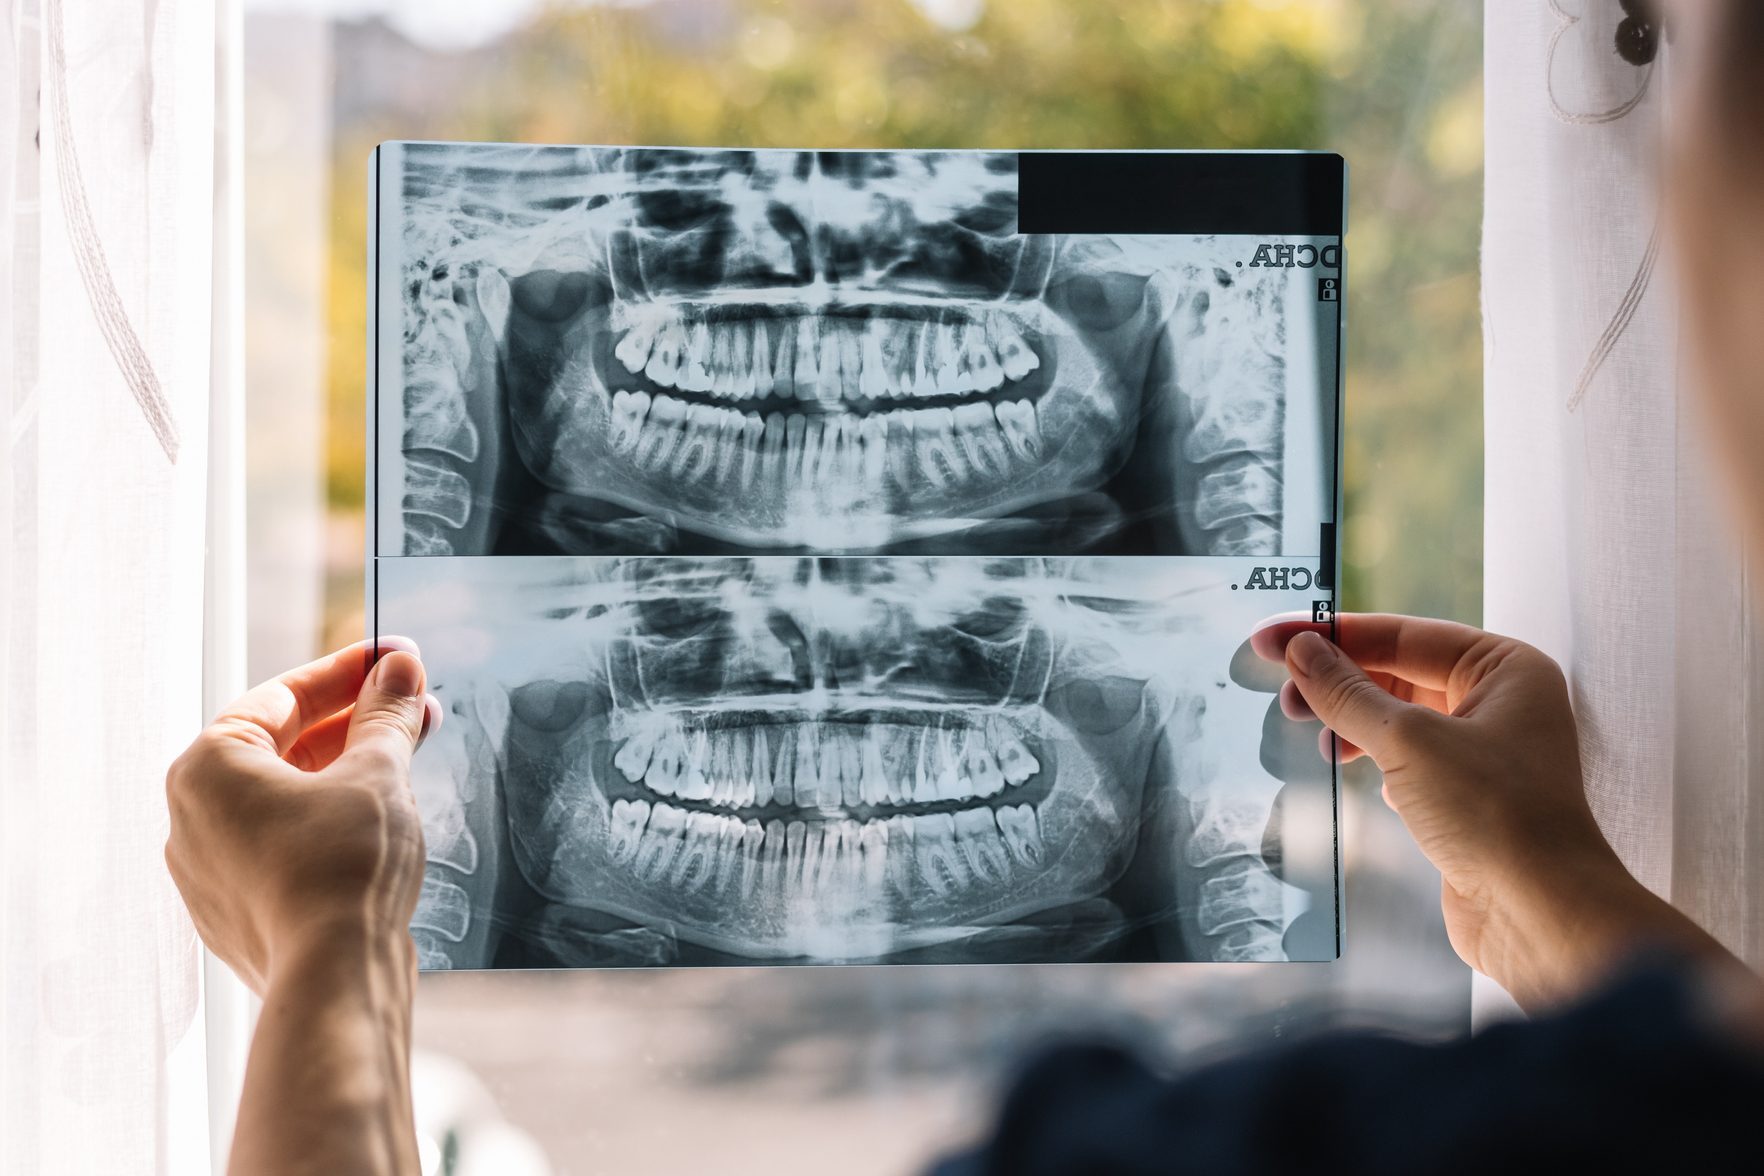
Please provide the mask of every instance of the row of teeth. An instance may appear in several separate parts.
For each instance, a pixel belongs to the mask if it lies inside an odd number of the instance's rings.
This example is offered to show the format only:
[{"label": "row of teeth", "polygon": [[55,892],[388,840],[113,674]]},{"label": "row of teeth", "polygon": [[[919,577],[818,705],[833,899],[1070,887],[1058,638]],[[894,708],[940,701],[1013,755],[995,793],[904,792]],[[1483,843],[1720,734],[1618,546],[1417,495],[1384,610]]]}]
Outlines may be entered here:
[{"label": "row of teeth", "polygon": [[677,316],[642,318],[615,345],[615,357],[629,372],[643,374],[657,385],[733,399],[772,397],[820,400],[926,397],[990,392],[1035,370],[1041,361],[1006,317],[996,312],[959,323],[876,317],[863,320],[811,316],[722,322],[686,321]]},{"label": "row of teeth", "polygon": [[712,478],[742,488],[784,485],[862,486],[879,492],[890,477],[906,491],[921,477],[940,489],[974,477],[996,478],[1008,473],[1012,459],[1033,464],[1042,454],[1043,438],[1036,406],[1028,400],[966,403],[955,408],[931,408],[856,415],[743,412],[623,389],[611,394],[609,448],[646,471],[665,472],[678,479]]},{"label": "row of teeth", "polygon": [[629,782],[640,782],[657,794],[732,808],[763,807],[772,804],[825,809],[863,805],[914,804],[985,799],[1026,782],[1040,770],[1040,763],[1022,740],[1008,735],[989,738],[980,731],[874,724],[846,731],[830,725],[764,725],[689,733],[675,729],[639,732],[623,743],[614,755],[614,766]]},{"label": "row of teeth", "polygon": [[651,886],[665,882],[687,895],[706,889],[731,896],[827,894],[881,896],[885,883],[909,900],[926,887],[940,897],[977,883],[1007,882],[1013,868],[1035,871],[1045,858],[1042,834],[1034,809],[1027,805],[969,809],[958,813],[855,821],[746,821],[639,800],[618,800],[612,805],[609,846],[611,859]]}]

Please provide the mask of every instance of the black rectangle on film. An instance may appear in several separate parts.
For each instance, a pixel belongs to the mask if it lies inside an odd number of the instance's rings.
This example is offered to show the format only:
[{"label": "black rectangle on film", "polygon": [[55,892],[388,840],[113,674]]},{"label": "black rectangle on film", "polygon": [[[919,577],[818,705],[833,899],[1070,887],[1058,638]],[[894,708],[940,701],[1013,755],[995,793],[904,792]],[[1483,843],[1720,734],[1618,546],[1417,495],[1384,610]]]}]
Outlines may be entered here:
[{"label": "black rectangle on film", "polygon": [[1019,153],[1019,231],[1023,233],[1226,234],[1340,236],[1344,232],[1344,160],[1335,153],[1285,152],[1139,152],[1040,151]]}]

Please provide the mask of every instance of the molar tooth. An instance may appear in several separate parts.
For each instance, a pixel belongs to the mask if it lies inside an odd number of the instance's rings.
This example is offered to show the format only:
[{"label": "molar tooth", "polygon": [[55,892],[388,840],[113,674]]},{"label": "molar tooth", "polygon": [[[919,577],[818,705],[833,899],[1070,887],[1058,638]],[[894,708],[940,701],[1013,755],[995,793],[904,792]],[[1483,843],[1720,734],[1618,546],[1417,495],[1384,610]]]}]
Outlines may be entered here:
[{"label": "molar tooth", "polygon": [[619,799],[612,804],[609,828],[609,855],[615,864],[626,865],[634,860],[645,825],[649,818],[651,807],[647,801]]},{"label": "molar tooth", "polygon": [[668,804],[657,804],[653,808],[648,826],[639,842],[634,869],[637,876],[649,883],[658,883],[666,876],[675,857],[683,846],[686,823],[686,812]]},{"label": "molar tooth", "polygon": [[[956,328],[951,324],[937,323],[935,333],[934,350],[931,363],[932,389],[935,394],[951,394],[965,390],[963,377],[959,369],[959,349]],[[920,387],[920,395],[926,395],[925,389]]]},{"label": "molar tooth", "polygon": [[991,810],[982,807],[960,811],[955,816],[957,842],[975,876],[987,881],[1002,882],[1008,877],[1008,864],[1005,847]]},{"label": "molar tooth", "polygon": [[717,818],[716,841],[713,859],[713,889],[719,892],[730,889],[739,883],[744,863],[741,851],[744,829],[743,823],[736,818]]},{"label": "molar tooth", "polygon": [[882,492],[887,466],[887,450],[888,414],[873,413],[858,422],[858,436],[861,442],[861,474],[864,487],[870,495],[878,495]]},{"label": "molar tooth", "polygon": [[964,752],[964,773],[970,781],[976,795],[985,798],[996,794],[1005,788],[1005,779],[991,751],[977,740],[970,740]]},{"label": "molar tooth", "polygon": [[710,470],[715,460],[716,436],[719,410],[702,404],[691,404],[687,410],[684,436],[676,447],[671,469],[675,477],[684,480],[697,480]]},{"label": "molar tooth", "polygon": [[656,325],[651,319],[638,322],[628,330],[615,347],[615,356],[628,371],[634,374],[644,371],[657,333]]},{"label": "molar tooth", "polygon": [[609,441],[610,448],[616,453],[629,454],[635,450],[651,401],[649,394],[641,391],[616,391],[612,397],[612,408]]},{"label": "molar tooth", "polygon": [[995,406],[995,415],[1006,442],[1017,457],[1026,461],[1038,460],[1043,446],[1036,407],[1028,399],[1013,402],[1001,401]]},{"label": "molar tooth", "polygon": [[964,327],[962,335],[963,367],[974,388],[983,391],[989,391],[998,387],[1003,383],[1004,377],[997,357],[986,340],[984,327],[980,323],[971,322]]},{"label": "molar tooth", "polygon": [[658,395],[653,400],[647,422],[639,438],[637,449],[633,461],[644,468],[667,468],[672,453],[682,435],[686,411],[685,403],[673,397]]},{"label": "molar tooth", "polygon": [[625,742],[614,755],[614,766],[632,783],[642,780],[655,747],[656,740],[653,731],[639,731]]},{"label": "molar tooth", "polygon": [[668,732],[660,737],[657,741],[644,778],[645,785],[658,794],[671,796],[677,793],[685,772],[686,750],[684,743],[676,732]]},{"label": "molar tooth", "polygon": [[1019,380],[1039,366],[1039,358],[1034,351],[1027,346],[1020,333],[1000,316],[995,315],[988,322],[988,337],[999,358],[999,364],[1004,376],[1011,381]]},{"label": "molar tooth", "polygon": [[741,425],[739,483],[742,488],[751,488],[760,471],[766,424],[757,412],[748,412],[740,415]]},{"label": "molar tooth", "polygon": [[999,766],[1007,782],[1012,785],[1020,785],[1033,776],[1040,766],[1039,762],[1020,739],[1010,736],[1005,739],[996,752]]},{"label": "molar tooth", "polygon": [[725,483],[742,455],[741,439],[744,423],[742,414],[733,410],[718,410],[713,480],[719,486]]},{"label": "molar tooth", "polygon": [[946,489],[966,476],[967,471],[955,438],[953,412],[947,408],[919,410],[911,414],[913,435],[922,474],[938,489]]},{"label": "molar tooth", "polygon": [[679,373],[685,341],[685,332],[677,321],[670,321],[659,329],[643,373],[651,380],[662,387],[671,387],[675,385]]},{"label": "molar tooth", "polygon": [[937,800],[955,800],[966,799],[970,794],[961,777],[957,744],[958,736],[946,727],[937,731],[935,758],[931,761]]},{"label": "molar tooth", "polygon": [[1044,856],[1042,837],[1035,811],[1028,805],[1003,806],[997,810],[996,819],[1011,858],[1024,868],[1039,868]]},{"label": "molar tooth", "polygon": [[702,812],[693,812],[687,817],[684,844],[676,854],[670,874],[671,883],[688,894],[694,894],[709,882],[714,871],[715,852],[718,818]]},{"label": "molar tooth", "polygon": [[1008,465],[1004,441],[992,408],[982,400],[959,405],[954,411],[958,438],[969,461],[976,470],[988,475],[1002,475],[1007,471]]},{"label": "molar tooth", "polygon": [[705,392],[711,389],[713,382],[711,374],[712,342],[708,326],[701,321],[692,325],[688,332],[679,377],[679,387],[688,391]]},{"label": "molar tooth", "polygon": [[761,487],[778,487],[784,485],[784,468],[787,426],[786,419],[781,413],[774,412],[766,416],[758,466]]},{"label": "molar tooth", "polygon": [[935,814],[913,818],[916,856],[920,875],[938,897],[947,896],[955,887],[965,887],[970,879],[970,872],[965,860],[955,845],[956,826],[950,814]]}]

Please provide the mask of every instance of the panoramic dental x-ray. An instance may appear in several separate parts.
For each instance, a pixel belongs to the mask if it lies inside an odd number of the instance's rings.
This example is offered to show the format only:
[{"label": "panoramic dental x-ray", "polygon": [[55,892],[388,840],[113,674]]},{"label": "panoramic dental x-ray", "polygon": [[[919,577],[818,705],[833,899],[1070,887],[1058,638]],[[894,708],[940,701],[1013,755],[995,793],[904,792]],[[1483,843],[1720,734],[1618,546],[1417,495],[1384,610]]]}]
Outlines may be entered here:
[{"label": "panoramic dental x-ray", "polygon": [[1334,618],[1342,175],[1339,157],[1304,153],[864,152],[383,144],[374,161],[368,614],[372,631],[415,637],[449,717],[412,765],[430,859],[412,931],[423,968],[1332,959],[1341,949],[1335,771],[1316,753],[1316,730],[1279,714],[1279,672],[1248,653],[1248,633],[1276,612]]}]

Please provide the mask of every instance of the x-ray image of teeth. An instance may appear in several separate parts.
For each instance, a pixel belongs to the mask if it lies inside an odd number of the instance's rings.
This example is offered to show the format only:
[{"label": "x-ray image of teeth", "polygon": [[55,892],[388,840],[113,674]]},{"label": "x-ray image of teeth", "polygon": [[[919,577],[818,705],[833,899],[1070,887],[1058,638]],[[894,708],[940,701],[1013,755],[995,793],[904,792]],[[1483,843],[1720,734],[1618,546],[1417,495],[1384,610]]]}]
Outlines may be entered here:
[{"label": "x-ray image of teeth", "polygon": [[378,629],[416,637],[448,717],[412,769],[430,857],[413,931],[424,968],[1333,958],[1339,949],[1332,771],[1316,753],[1316,728],[1281,718],[1268,670],[1243,645],[1262,615],[1308,605],[1316,562],[1279,566],[1281,591],[1245,590],[1269,577],[1263,561],[1242,558],[764,556],[387,559],[378,567]]},{"label": "x-ray image of teeth", "polygon": [[[1339,236],[1300,236],[1281,224],[1262,232],[1021,232],[1030,202],[1015,153],[754,151],[392,143],[376,157],[376,443],[380,555],[788,554],[1318,556],[1320,526],[1332,520],[1337,318],[1322,281],[1339,282]],[[1085,155],[1073,154],[1074,184],[1084,184]]]}]

